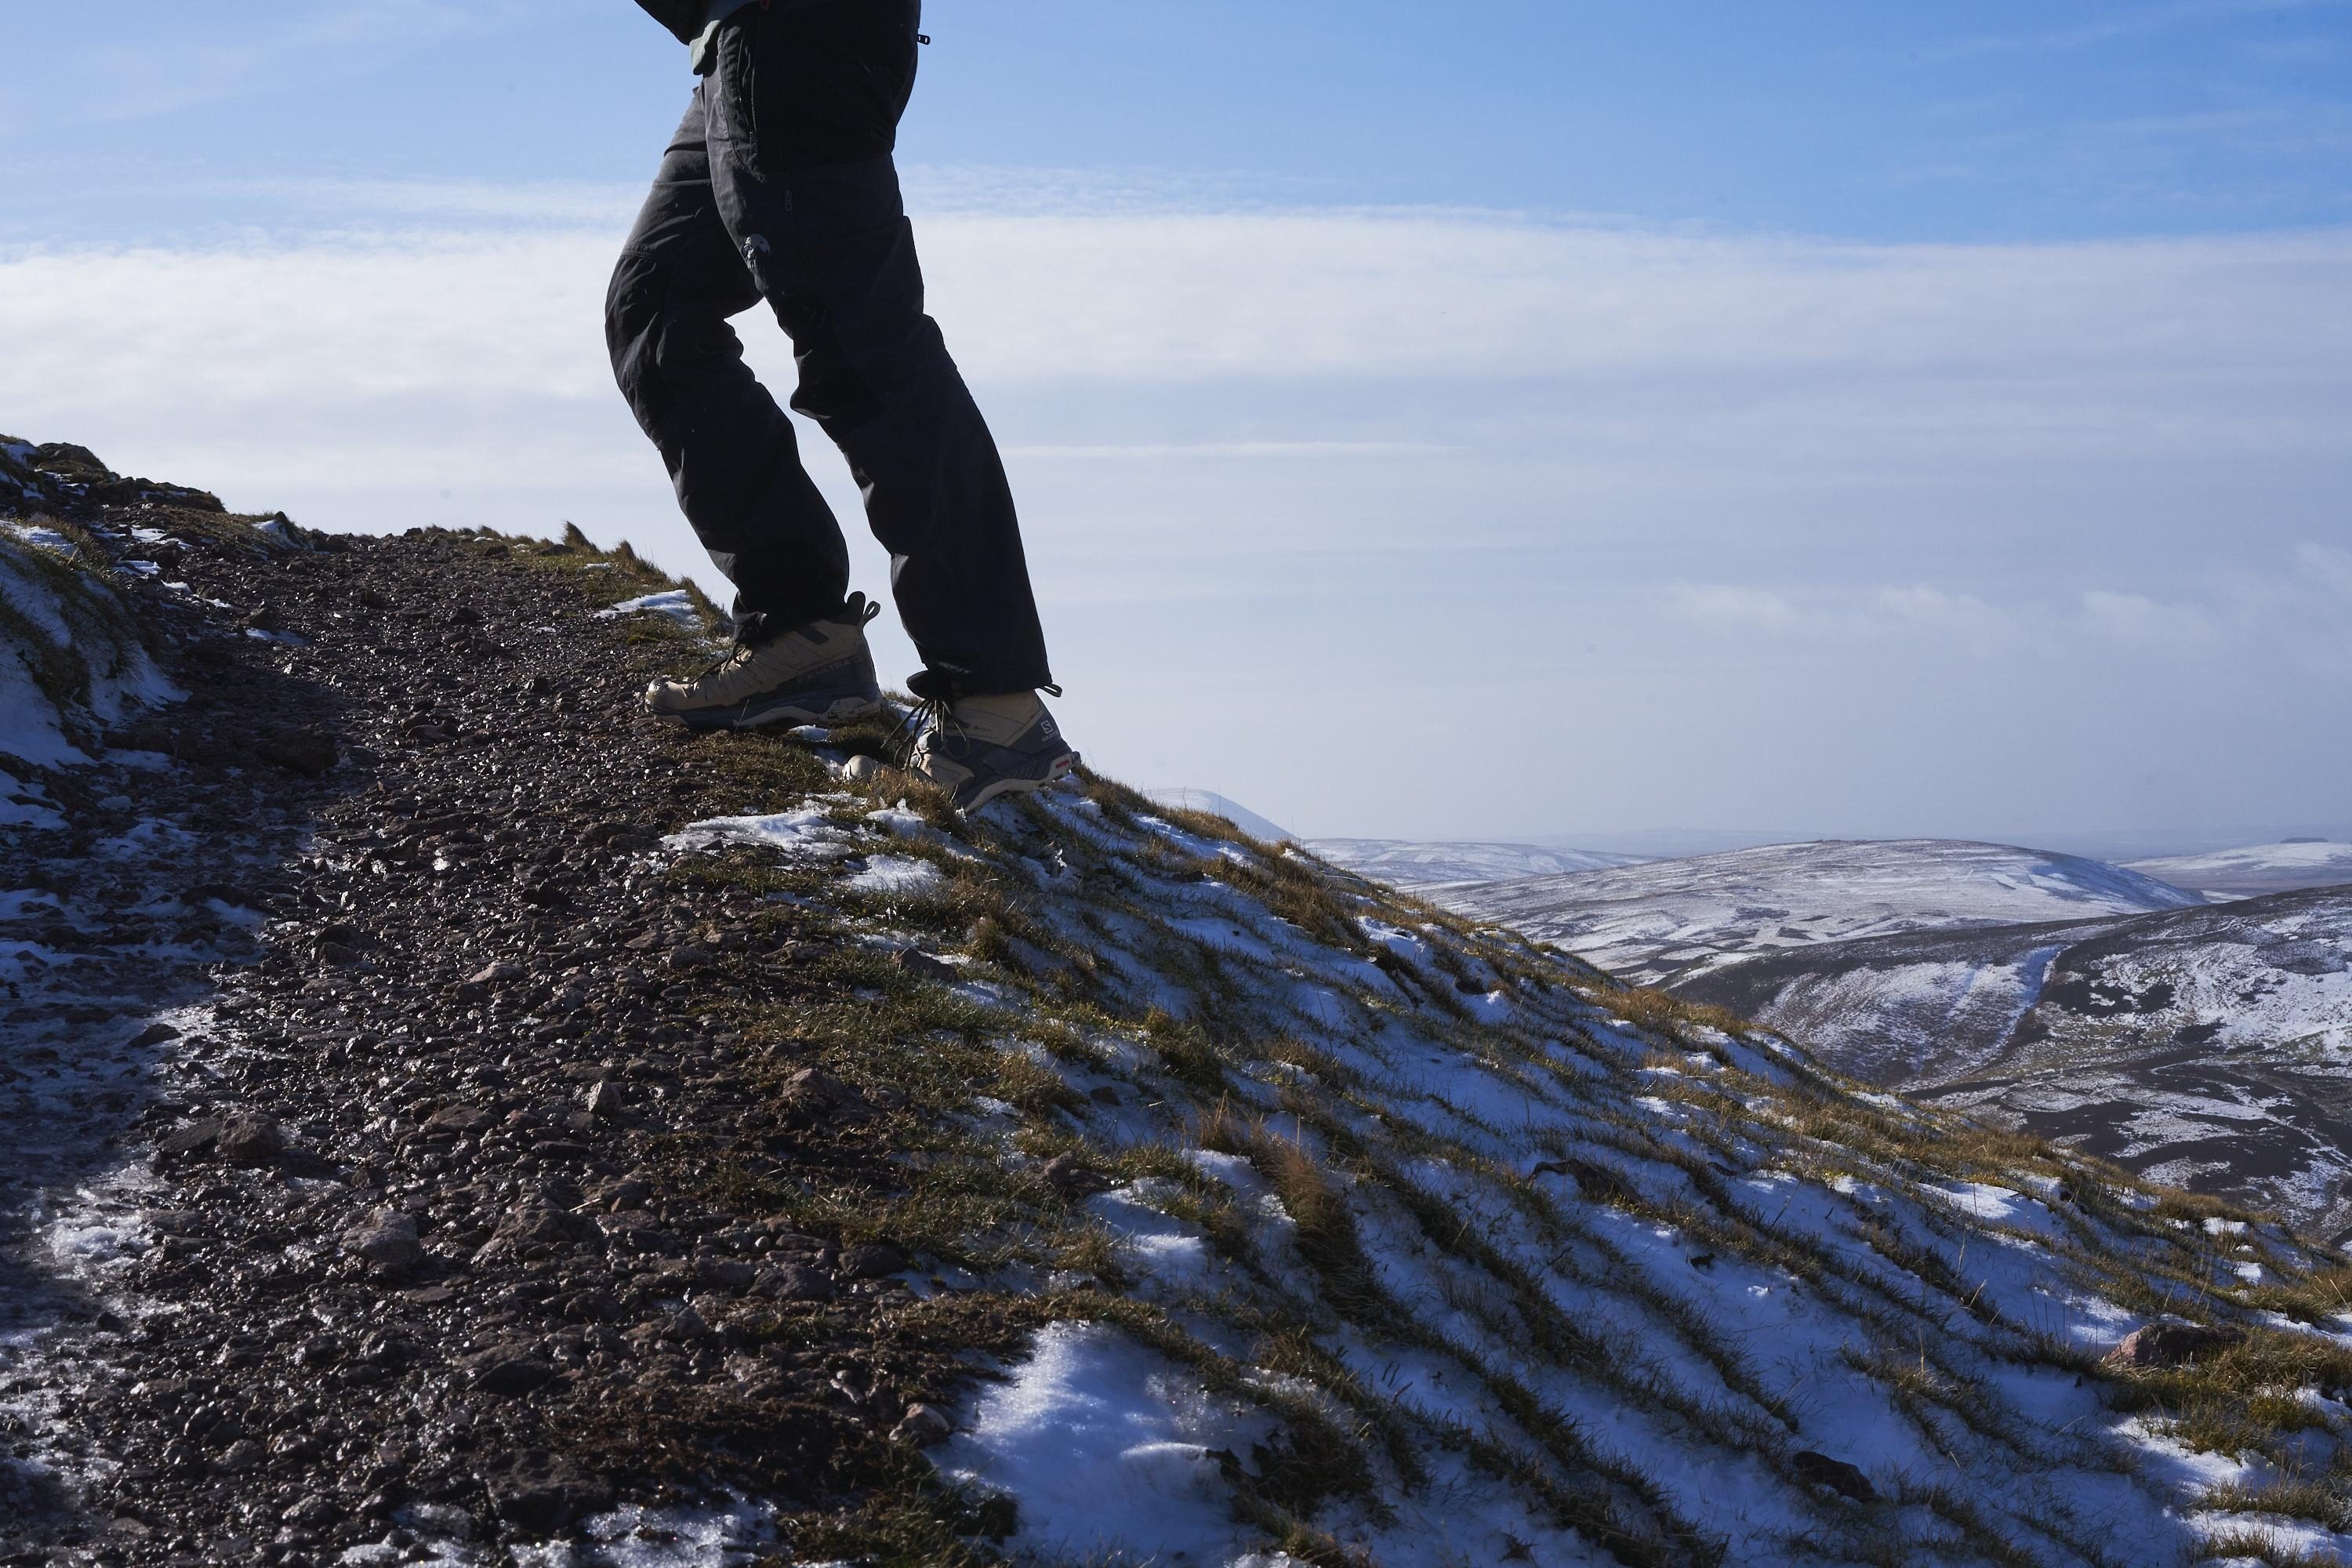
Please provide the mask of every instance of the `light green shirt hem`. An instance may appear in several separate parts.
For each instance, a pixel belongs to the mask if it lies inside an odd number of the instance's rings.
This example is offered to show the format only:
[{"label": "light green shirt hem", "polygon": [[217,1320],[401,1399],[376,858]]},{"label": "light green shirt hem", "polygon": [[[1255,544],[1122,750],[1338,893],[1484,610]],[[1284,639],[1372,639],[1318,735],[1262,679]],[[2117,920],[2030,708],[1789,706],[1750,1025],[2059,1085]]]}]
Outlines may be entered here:
[{"label": "light green shirt hem", "polygon": [[712,48],[719,26],[730,16],[751,4],[753,0],[711,0],[706,11],[706,25],[689,47],[693,71],[698,75],[707,75],[716,63]]}]

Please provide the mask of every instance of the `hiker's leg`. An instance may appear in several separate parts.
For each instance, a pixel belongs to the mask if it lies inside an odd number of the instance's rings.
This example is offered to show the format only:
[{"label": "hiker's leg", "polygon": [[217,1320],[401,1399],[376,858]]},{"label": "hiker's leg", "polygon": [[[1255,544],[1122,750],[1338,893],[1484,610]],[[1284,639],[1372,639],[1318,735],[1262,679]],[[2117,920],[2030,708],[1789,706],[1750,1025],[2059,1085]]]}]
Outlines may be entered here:
[{"label": "hiker's leg", "polygon": [[791,421],[742,361],[741,344],[728,321],[758,302],[757,287],[719,214],[706,141],[705,90],[698,88],[616,267],[607,300],[606,331],[616,377],[642,426],[658,446],[685,514],[717,566],[736,585],[735,615],[747,632],[796,626],[840,611],[847,593],[849,562],[838,522],[800,463]]},{"label": "hiker's leg", "polygon": [[713,175],[727,224],[794,344],[801,375],[793,407],[817,421],[850,460],[876,535],[893,554],[893,591],[905,626],[929,668],[965,692],[1024,691],[1051,680],[1010,488],[994,441],[924,305],[923,283],[890,153],[916,70],[918,0],[834,0],[831,4],[774,11],[745,10],[723,30],[713,87]]}]

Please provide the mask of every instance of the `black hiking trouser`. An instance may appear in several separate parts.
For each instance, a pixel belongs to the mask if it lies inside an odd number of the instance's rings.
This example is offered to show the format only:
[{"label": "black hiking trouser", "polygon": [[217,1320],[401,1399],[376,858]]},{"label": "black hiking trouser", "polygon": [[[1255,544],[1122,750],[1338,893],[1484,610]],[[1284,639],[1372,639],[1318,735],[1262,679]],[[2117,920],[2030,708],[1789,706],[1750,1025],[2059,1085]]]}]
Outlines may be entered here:
[{"label": "black hiking trouser", "polygon": [[720,28],[713,69],[699,84],[623,252],[608,296],[606,331],[616,376],[642,426],[659,447],[684,512],[719,569],[735,584],[738,631],[751,641],[840,613],[848,593],[849,559],[839,522],[801,465],[791,421],[747,367],[730,320],[765,299],[792,339],[800,379],[791,406],[815,422],[847,457],[877,537],[892,554],[892,588],[905,627],[934,678],[961,695],[1008,692],[1049,685],[1050,674],[1008,481],[992,436],[931,319],[891,154],[916,71],[919,0],[834,0],[823,5],[740,11]]}]

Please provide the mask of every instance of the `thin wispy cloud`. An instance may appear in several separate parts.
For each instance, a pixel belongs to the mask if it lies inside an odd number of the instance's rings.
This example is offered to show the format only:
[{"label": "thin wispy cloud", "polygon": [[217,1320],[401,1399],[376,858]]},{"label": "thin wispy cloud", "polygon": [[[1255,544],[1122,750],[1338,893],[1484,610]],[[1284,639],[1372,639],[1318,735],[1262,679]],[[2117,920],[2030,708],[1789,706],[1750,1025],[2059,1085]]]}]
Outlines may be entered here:
[{"label": "thin wispy cloud", "polygon": [[2018,584],[2001,600],[1922,584],[1759,584],[1701,583],[1673,584],[1661,596],[1664,613],[1710,635],[1802,646],[1813,652],[1883,653],[1897,645],[1919,658],[1996,659],[2067,668],[2117,651],[2143,663],[2152,675],[2169,679],[2176,664],[2298,670],[2330,687],[2352,683],[2352,552],[2305,541],[2271,560],[2233,569],[2200,589],[2168,596],[2095,585]]},{"label": "thin wispy cloud", "polygon": [[2171,4],[2148,6],[2110,18],[2042,29],[1960,38],[1920,51],[1924,58],[1958,59],[2001,54],[2059,53],[2086,49],[2123,40],[2189,27],[2217,25],[2254,17],[2340,9],[2346,0],[2176,0]]},{"label": "thin wispy cloud", "polygon": [[481,0],[462,5],[450,0],[341,0],[336,5],[300,10],[265,28],[209,16],[187,34],[152,30],[137,43],[95,45],[75,64],[74,76],[92,89],[62,105],[68,119],[129,121],[155,117],[263,89],[287,69],[353,75],[384,68],[402,57],[455,37],[495,36],[554,13],[547,0]]}]

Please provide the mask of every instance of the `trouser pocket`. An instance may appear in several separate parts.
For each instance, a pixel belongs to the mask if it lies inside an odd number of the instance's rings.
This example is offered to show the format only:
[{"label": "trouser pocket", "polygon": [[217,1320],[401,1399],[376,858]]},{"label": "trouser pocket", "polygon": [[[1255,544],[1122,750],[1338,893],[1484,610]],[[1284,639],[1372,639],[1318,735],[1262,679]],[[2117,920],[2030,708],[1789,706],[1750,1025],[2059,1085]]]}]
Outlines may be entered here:
[{"label": "trouser pocket", "polygon": [[715,58],[706,89],[709,150],[714,165],[729,157],[757,174],[761,167],[761,34],[765,18],[760,7],[749,6],[724,21],[715,41]]}]

